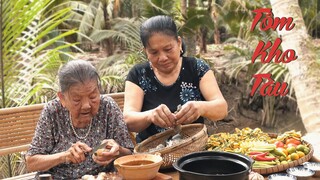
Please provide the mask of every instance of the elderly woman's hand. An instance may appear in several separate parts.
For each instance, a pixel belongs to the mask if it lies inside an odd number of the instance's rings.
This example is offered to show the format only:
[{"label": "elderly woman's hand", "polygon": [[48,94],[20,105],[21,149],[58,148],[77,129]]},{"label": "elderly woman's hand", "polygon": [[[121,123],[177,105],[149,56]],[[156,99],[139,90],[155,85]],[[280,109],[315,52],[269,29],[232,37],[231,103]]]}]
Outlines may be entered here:
[{"label": "elderly woman's hand", "polygon": [[115,140],[111,139],[106,139],[108,140],[103,140],[102,143],[107,142],[106,151],[102,151],[101,153],[95,153],[92,158],[93,158],[94,161],[100,165],[104,166],[107,165],[115,159],[120,155],[120,147],[118,143]]},{"label": "elderly woman's hand", "polygon": [[190,101],[188,102],[182,106],[180,111],[179,112],[175,114],[176,122],[177,126],[179,124],[189,124],[193,122],[198,119],[201,115],[202,114],[200,105],[199,105],[198,101]]},{"label": "elderly woman's hand", "polygon": [[79,141],[75,143],[65,152],[65,162],[68,163],[75,163],[75,164],[83,162],[86,158],[85,156],[87,152],[89,152],[93,149],[86,144]]},{"label": "elderly woman's hand", "polygon": [[151,116],[150,118],[152,122],[153,123],[158,126],[161,127],[165,128],[166,127],[173,127],[175,124],[175,118],[173,114],[167,106],[163,104],[161,104],[156,108],[151,111]]}]

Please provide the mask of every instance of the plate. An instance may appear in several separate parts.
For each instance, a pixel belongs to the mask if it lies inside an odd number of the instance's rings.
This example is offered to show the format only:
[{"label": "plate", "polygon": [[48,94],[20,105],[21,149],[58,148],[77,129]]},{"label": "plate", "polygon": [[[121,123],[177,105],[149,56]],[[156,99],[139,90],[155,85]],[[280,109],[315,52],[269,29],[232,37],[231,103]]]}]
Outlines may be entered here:
[{"label": "plate", "polygon": [[301,177],[310,177],[314,175],[315,173],[314,171],[309,169],[302,166],[296,166],[298,167],[293,167],[286,170],[287,173],[297,177],[299,179]]},{"label": "plate", "polygon": [[294,176],[289,174],[283,173],[276,173],[278,174],[273,174],[268,176],[268,180],[296,180],[298,179]]},{"label": "plate", "polygon": [[303,165],[304,167],[309,169],[315,171],[315,175],[313,175],[319,177],[320,175],[320,162],[307,162],[303,163]]},{"label": "plate", "polygon": [[293,161],[289,162],[286,164],[280,164],[272,167],[266,168],[252,169],[252,171],[256,172],[263,175],[268,174],[270,174],[284,171],[292,167],[295,167],[301,165],[305,162],[309,161],[313,155],[314,150],[311,144],[306,141],[303,141],[303,143],[307,145],[310,149],[310,152],[306,155],[305,156]]}]

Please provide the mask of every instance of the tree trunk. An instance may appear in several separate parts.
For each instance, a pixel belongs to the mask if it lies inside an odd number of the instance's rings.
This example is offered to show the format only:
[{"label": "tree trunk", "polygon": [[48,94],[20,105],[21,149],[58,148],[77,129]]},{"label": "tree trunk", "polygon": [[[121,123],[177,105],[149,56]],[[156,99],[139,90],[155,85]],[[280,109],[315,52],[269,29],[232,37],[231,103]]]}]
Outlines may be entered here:
[{"label": "tree trunk", "polygon": [[218,28],[218,19],[217,21],[218,17],[216,16],[218,16],[216,8],[216,4],[215,0],[213,5],[211,5],[211,0],[209,2],[211,7],[211,11],[210,13],[212,21],[213,19],[214,25],[214,35],[213,33],[214,39],[214,43],[217,44],[221,44],[220,36],[220,32]]},{"label": "tree trunk", "polygon": [[277,28],[279,34],[282,38],[282,47],[283,51],[290,49],[293,49],[296,53],[298,57],[296,60],[286,64],[289,70],[290,75],[292,79],[292,83],[301,117],[307,132],[320,132],[320,80],[319,76],[320,72],[320,63],[317,61],[316,52],[311,39],[307,32],[303,19],[302,13],[297,0],[284,0],[280,1],[276,0],[270,0],[274,17],[292,17],[295,24],[295,26],[291,31],[286,31],[284,27],[280,32]]},{"label": "tree trunk", "polygon": [[180,1],[181,5],[180,3],[181,8],[181,12],[183,17],[186,17],[187,11],[187,4],[186,6],[187,0],[182,0]]},{"label": "tree trunk", "polygon": [[[114,46],[112,38],[108,38],[103,40],[101,46],[102,44],[103,49],[105,49],[107,53],[108,57],[109,56],[113,55],[114,51]],[[104,14],[105,26],[104,28],[108,30],[112,28],[111,27],[110,19],[109,15],[107,11],[107,3],[105,3],[103,4],[104,8],[103,6]]]},{"label": "tree trunk", "polygon": [[[185,40],[187,48],[187,55],[190,56],[194,56],[196,55],[196,51],[197,39],[196,32],[192,32],[187,34],[186,33]],[[188,3],[188,7],[189,9],[196,8],[196,0],[189,0]]]}]

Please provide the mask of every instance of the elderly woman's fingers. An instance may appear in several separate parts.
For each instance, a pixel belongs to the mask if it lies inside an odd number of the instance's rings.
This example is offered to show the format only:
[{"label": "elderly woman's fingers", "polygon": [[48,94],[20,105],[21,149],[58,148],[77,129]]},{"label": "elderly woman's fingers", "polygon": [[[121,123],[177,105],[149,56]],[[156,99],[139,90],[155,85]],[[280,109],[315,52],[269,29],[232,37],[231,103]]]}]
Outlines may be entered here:
[{"label": "elderly woman's fingers", "polygon": [[119,145],[115,146],[112,146],[110,150],[110,153],[112,153],[116,156],[120,154],[119,149]]},{"label": "elderly woman's fingers", "polygon": [[86,153],[92,151],[92,148],[90,147],[86,144],[82,142],[79,141],[75,144],[79,144],[78,145],[82,150],[85,154]]},{"label": "elderly woman's fingers", "polygon": [[107,144],[105,148],[109,150],[108,151],[104,151],[100,154],[102,155],[109,156],[115,156],[119,155],[120,145],[113,139],[106,139],[101,142],[103,143],[107,142]]},{"label": "elderly woman's fingers", "polygon": [[75,163],[79,163],[82,162],[80,154],[77,149],[76,151],[76,148],[72,148],[70,151],[71,155],[75,162]]},{"label": "elderly woman's fingers", "polygon": [[83,162],[86,158],[85,156],[86,152],[89,152],[90,147],[87,147],[87,145],[83,143],[79,142],[78,142],[74,144],[72,144],[72,145],[69,149],[68,151],[70,152],[70,157],[69,155],[70,160],[74,163],[79,163]]},{"label": "elderly woman's fingers", "polygon": [[104,166],[109,164],[110,163],[114,160],[114,158],[110,159],[106,159],[108,160],[102,158],[98,156],[94,156],[93,154],[93,157],[92,157],[94,161],[95,162],[100,165]]},{"label": "elderly woman's fingers", "polygon": [[92,157],[95,162],[101,165],[106,165],[113,161],[113,160],[118,156],[114,155],[119,153],[113,153],[105,151],[103,152],[99,155],[95,156],[97,155],[93,155]]}]

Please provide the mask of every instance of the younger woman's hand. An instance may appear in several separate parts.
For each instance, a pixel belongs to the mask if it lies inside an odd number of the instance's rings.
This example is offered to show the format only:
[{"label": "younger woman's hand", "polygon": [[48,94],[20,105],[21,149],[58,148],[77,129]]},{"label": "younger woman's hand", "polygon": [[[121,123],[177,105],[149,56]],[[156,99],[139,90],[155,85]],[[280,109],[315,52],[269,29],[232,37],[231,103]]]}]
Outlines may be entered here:
[{"label": "younger woman's hand", "polygon": [[193,122],[198,119],[201,115],[201,109],[198,101],[189,101],[181,107],[180,111],[175,114],[174,114],[176,121],[176,125],[181,124],[189,124]]},{"label": "younger woman's hand", "polygon": [[106,144],[105,150],[101,151],[97,151],[99,152],[93,154],[93,160],[98,164],[104,166],[109,164],[110,163],[120,155],[120,147],[118,143],[115,140],[111,139],[105,139],[107,140],[103,140],[102,143],[107,142],[107,146]]},{"label": "younger woman's hand", "polygon": [[161,104],[156,108],[151,111],[151,116],[150,118],[152,122],[153,123],[158,126],[161,127],[165,128],[169,127],[173,127],[175,124],[175,118],[173,114],[167,106],[163,104]]}]

